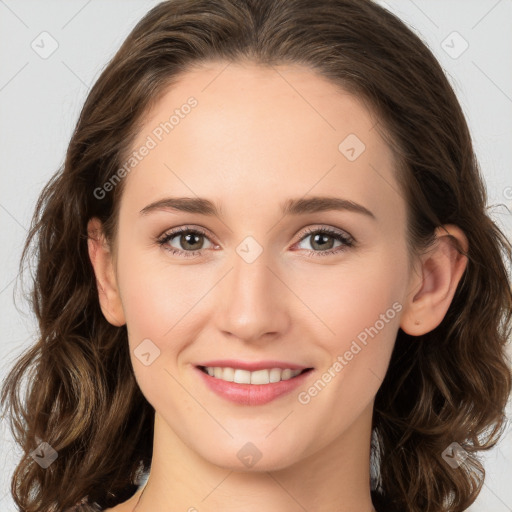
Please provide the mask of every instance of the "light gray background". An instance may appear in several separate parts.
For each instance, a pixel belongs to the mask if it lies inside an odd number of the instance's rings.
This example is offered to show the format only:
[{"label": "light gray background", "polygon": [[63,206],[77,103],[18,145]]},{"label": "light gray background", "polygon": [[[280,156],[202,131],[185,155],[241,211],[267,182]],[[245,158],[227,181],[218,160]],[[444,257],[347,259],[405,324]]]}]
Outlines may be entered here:
[{"label": "light gray background", "polygon": [[[89,88],[132,28],[145,12],[159,2],[155,0],[0,0],[0,153],[1,157],[0,216],[1,235],[0,254],[0,325],[2,357],[0,364],[0,379],[4,378],[15,357],[32,342],[36,332],[33,316],[17,292],[19,310],[13,304],[20,253],[38,194],[53,172],[62,164],[68,142]],[[414,29],[432,49],[446,71],[465,111],[488,188],[492,216],[507,233],[512,236],[512,197],[512,0],[389,0],[379,2],[396,13]],[[512,464],[512,432],[509,424],[506,437],[483,458],[488,476],[478,500],[469,510],[473,512],[512,512],[512,490],[510,483]],[[15,511],[9,492],[10,477],[20,453],[2,420],[0,448],[3,466],[0,472],[0,510]],[[49,52],[53,38],[59,46],[49,57],[43,59],[31,46]],[[512,408],[509,403],[509,419]]]}]

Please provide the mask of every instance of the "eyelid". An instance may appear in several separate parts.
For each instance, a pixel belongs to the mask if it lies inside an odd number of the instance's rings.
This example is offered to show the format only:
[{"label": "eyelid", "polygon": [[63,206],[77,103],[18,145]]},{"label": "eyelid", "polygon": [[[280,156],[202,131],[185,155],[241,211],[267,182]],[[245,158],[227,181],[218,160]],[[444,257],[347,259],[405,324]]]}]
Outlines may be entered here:
[{"label": "eyelid", "polygon": [[306,228],[301,232],[300,237],[298,241],[300,241],[308,235],[313,234],[319,232],[323,232],[328,233],[332,235],[337,235],[342,237],[346,239],[351,242],[355,243],[355,238],[351,234],[344,230],[324,225],[315,225],[312,227],[310,226]]},{"label": "eyelid", "polygon": [[[317,251],[306,249],[305,250],[308,255],[314,254],[315,256],[330,255],[337,254],[348,248],[356,246],[356,240],[351,234],[344,230],[326,225],[314,225],[306,227],[302,230],[297,241],[292,246],[297,245],[309,236],[318,233],[325,233],[341,242],[343,246],[323,251]],[[160,235],[156,237],[156,242],[163,246],[166,242],[184,232],[195,232],[209,239],[213,245],[218,247],[220,245],[215,241],[215,237],[206,229],[195,225],[184,225],[176,228],[172,228],[165,231]],[[173,248],[165,248],[175,253],[185,253],[189,255],[188,257],[194,256],[196,253],[200,254],[206,251],[206,249],[200,249],[196,251],[189,251]]]},{"label": "eyelid", "polygon": [[198,226],[192,225],[177,226],[179,227],[167,229],[157,236],[155,238],[157,241],[169,236],[175,236],[183,232],[197,232],[206,237],[211,239],[215,240],[215,236],[210,232],[204,228]]}]

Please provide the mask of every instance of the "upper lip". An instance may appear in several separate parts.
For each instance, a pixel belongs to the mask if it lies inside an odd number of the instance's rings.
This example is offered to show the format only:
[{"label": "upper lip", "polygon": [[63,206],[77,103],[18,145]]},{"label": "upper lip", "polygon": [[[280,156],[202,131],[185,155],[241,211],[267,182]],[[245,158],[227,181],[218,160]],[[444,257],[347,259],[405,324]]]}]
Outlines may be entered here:
[{"label": "upper lip", "polygon": [[272,360],[260,361],[254,361],[230,360],[227,359],[223,360],[217,360],[202,362],[196,366],[211,367],[228,367],[236,369],[240,369],[250,371],[254,371],[266,369],[278,368],[282,369],[303,370],[311,367],[306,366],[283,361]]}]

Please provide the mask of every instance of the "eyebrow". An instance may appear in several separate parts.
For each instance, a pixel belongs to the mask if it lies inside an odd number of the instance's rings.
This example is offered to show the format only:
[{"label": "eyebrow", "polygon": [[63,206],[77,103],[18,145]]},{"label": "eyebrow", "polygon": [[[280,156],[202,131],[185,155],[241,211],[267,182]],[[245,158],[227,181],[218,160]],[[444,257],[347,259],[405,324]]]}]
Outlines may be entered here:
[{"label": "eyebrow", "polygon": [[[315,196],[306,198],[295,198],[289,199],[280,205],[281,209],[283,215],[297,215],[328,211],[334,210],[339,211],[347,211],[362,214],[376,220],[375,215],[365,207],[353,201],[337,197],[323,196]],[[141,215],[146,215],[154,211],[170,209],[185,212],[210,216],[221,217],[220,210],[215,203],[205,198],[169,197],[154,202],[143,208],[140,212]]]}]

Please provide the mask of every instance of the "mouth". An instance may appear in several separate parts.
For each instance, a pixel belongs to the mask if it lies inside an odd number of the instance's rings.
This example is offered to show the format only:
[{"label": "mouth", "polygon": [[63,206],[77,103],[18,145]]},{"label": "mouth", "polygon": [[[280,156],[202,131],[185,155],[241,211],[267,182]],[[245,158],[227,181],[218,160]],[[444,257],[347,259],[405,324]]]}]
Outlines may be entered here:
[{"label": "mouth", "polygon": [[227,382],[232,382],[240,384],[265,385],[293,379],[312,370],[313,368],[296,369],[288,368],[272,368],[253,371],[230,367],[208,366],[203,366],[199,365],[197,368],[211,377]]},{"label": "mouth", "polygon": [[232,367],[228,365],[228,361],[214,361],[207,364],[193,366],[197,374],[209,390],[219,397],[236,404],[244,406],[264,405],[278,398],[289,394],[299,386],[304,385],[310,374],[314,372],[314,368],[307,368],[287,363],[272,362],[256,363],[231,362]]}]

